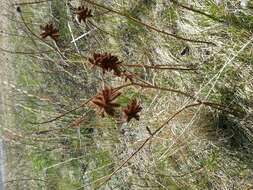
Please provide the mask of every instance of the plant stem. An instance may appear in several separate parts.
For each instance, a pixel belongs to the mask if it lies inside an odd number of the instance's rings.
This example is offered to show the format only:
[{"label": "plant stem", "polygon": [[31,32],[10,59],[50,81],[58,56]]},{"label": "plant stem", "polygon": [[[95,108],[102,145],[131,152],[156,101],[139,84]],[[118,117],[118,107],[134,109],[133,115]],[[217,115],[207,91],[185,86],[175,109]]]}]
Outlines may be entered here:
[{"label": "plant stem", "polygon": [[66,115],[71,113],[83,107],[87,104],[93,99],[91,98],[89,99],[77,107],[74,108],[68,111],[61,114],[56,117],[49,120],[43,122],[35,123],[32,122],[31,124],[35,124],[37,125],[41,124],[45,124],[53,122],[65,116]]},{"label": "plant stem", "polygon": [[150,65],[134,64],[122,64],[122,66],[129,67],[140,67],[144,68],[143,67],[147,69],[162,70],[183,70],[187,71],[188,69],[188,71],[195,70],[199,70],[196,68],[188,68],[176,67],[176,64],[173,68],[173,66],[159,65]]},{"label": "plant stem", "polygon": [[215,21],[217,21],[221,23],[224,23],[224,20],[222,20],[212,15],[206,13],[197,9],[193,8],[192,6],[190,7],[182,4],[174,0],[171,0],[172,2],[178,6],[190,11],[203,15]]},{"label": "plant stem", "polygon": [[155,86],[148,83],[144,81],[141,81],[146,83],[144,84],[134,82],[127,84],[121,86],[116,88],[118,90],[126,87],[133,86],[138,86],[144,88],[149,88],[158,90],[167,91],[183,95],[203,105],[212,107],[212,108],[227,112],[227,113],[237,116],[239,112],[240,113],[238,110],[235,110],[231,108],[228,108],[228,107],[221,104],[215,103],[213,102],[203,101],[186,92],[179,90],[171,88]]},{"label": "plant stem", "polygon": [[53,0],[46,0],[42,1],[38,1],[30,2],[16,3],[12,4],[15,6],[21,6],[25,5],[38,4],[43,3],[50,2]]},{"label": "plant stem", "polygon": [[170,117],[158,128],[147,138],[146,139],[129,157],[118,167],[109,175],[105,181],[101,184],[99,185],[101,186],[105,184],[120,170],[135,156],[140,152],[143,148],[155,135],[166,127],[166,125],[178,115],[186,109],[197,106],[201,105],[201,103],[196,103],[192,104],[185,106],[179,110]]},{"label": "plant stem", "polygon": [[117,14],[126,18],[136,23],[144,26],[151,30],[155,31],[159,33],[165,34],[165,35],[173,37],[177,39],[194,43],[203,43],[212,45],[216,45],[215,43],[206,41],[191,39],[186,38],[181,36],[176,35],[157,28],[153,26],[143,22],[131,16],[112,9],[103,5],[99,4],[89,0],[83,0],[86,2],[93,5],[104,9]]}]

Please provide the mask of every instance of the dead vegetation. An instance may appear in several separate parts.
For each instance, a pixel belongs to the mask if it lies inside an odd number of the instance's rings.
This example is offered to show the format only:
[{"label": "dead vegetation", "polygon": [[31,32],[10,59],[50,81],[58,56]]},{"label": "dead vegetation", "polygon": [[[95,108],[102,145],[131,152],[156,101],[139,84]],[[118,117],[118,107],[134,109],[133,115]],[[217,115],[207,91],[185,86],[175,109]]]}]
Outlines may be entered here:
[{"label": "dead vegetation", "polygon": [[41,180],[26,181],[27,185],[37,189],[190,189],[252,189],[252,141],[253,137],[252,120],[252,30],[251,8],[241,8],[237,1],[224,1],[218,6],[215,1],[196,1],[192,2],[131,0],[127,1],[56,1],[20,4],[18,9],[21,16],[16,18],[14,33],[23,34],[27,37],[17,36],[16,52],[21,48],[23,61],[18,63],[16,72],[19,88],[26,90],[27,94],[18,93],[16,100],[18,104],[17,121],[20,125],[24,138],[14,142],[24,144],[22,155],[28,160],[34,170],[33,176]]}]

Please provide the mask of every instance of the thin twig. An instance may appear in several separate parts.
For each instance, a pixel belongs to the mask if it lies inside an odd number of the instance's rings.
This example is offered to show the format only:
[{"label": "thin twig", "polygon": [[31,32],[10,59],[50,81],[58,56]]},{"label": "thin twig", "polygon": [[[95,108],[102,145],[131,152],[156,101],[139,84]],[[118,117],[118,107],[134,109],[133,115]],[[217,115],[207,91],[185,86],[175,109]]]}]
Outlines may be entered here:
[{"label": "thin twig", "polygon": [[[50,44],[43,40],[36,34],[35,34],[27,24],[24,17],[23,18],[22,10],[19,11],[21,12],[19,12],[24,25],[29,32],[30,32],[30,34],[45,44],[49,47],[56,51],[63,60],[64,55],[63,57],[62,51],[61,53],[57,48],[54,47]],[[31,39],[33,40],[32,37]]]},{"label": "thin twig", "polygon": [[34,4],[38,4],[43,3],[50,2],[53,0],[46,0],[42,1],[39,1],[29,2],[15,3],[11,5],[17,6],[21,6]]},{"label": "thin twig", "polygon": [[215,43],[206,41],[191,39],[185,38],[181,36],[176,35],[165,31],[157,28],[153,26],[143,22],[129,15],[120,12],[105,6],[94,2],[89,0],[83,0],[86,2],[93,5],[104,9],[117,14],[126,18],[134,22],[142,25],[150,29],[159,33],[161,33],[175,38],[181,40],[196,43],[203,43],[207,44],[216,45]]},{"label": "thin twig", "polygon": [[37,125],[41,124],[45,124],[53,122],[65,116],[66,115],[71,113],[83,107],[93,99],[91,98],[89,99],[77,107],[74,108],[68,111],[63,113],[56,117],[46,121],[37,123],[33,122],[31,122],[31,124],[35,124]]},{"label": "thin twig", "polygon": [[5,185],[7,183],[12,183],[18,181],[39,181],[46,182],[46,180],[31,178],[27,178],[23,179],[16,179],[5,181],[4,180]]},{"label": "thin twig", "polygon": [[203,15],[215,21],[217,21],[221,23],[224,23],[224,20],[222,20],[212,15],[206,13],[197,9],[193,8],[192,6],[190,7],[182,4],[174,0],[171,0],[172,2],[178,6],[190,11]]},{"label": "thin twig", "polygon": [[139,153],[148,142],[158,133],[166,127],[166,125],[178,115],[186,109],[197,106],[201,105],[201,103],[196,103],[188,105],[187,105],[182,108],[175,113],[168,119],[158,128],[147,138],[146,139],[137,149],[137,150],[132,153],[121,165],[114,170],[100,186],[104,185],[105,184],[120,170],[135,156]]},{"label": "thin twig", "polygon": [[30,55],[35,54],[47,53],[54,52],[52,51],[48,50],[50,51],[45,51],[33,52],[29,52],[15,51],[11,51],[6,49],[0,48],[0,52],[1,51],[12,54],[25,54],[29,55],[32,54]]},{"label": "thin twig", "polygon": [[204,105],[209,106],[216,109],[227,112],[228,113],[237,116],[239,114],[241,114],[241,112],[232,108],[228,108],[228,107],[221,104],[215,103],[213,102],[203,101],[186,92],[184,92],[180,90],[170,88],[155,86],[147,83],[143,84],[133,82],[131,85],[136,86],[138,86],[144,88],[150,88],[160,90],[172,92],[183,95],[192,99],[193,100],[197,101],[199,103]]},{"label": "thin twig", "polygon": [[196,68],[188,68],[176,67],[176,64],[175,67],[163,65],[150,65],[134,64],[122,64],[122,66],[131,67],[143,67],[147,69],[162,70],[183,70],[187,71],[188,69],[188,71],[195,70],[199,70]]},{"label": "thin twig", "polygon": [[70,34],[72,38],[72,42],[73,42],[77,52],[80,54],[80,51],[76,43],[75,38],[73,33],[69,22],[68,21],[68,26]]}]

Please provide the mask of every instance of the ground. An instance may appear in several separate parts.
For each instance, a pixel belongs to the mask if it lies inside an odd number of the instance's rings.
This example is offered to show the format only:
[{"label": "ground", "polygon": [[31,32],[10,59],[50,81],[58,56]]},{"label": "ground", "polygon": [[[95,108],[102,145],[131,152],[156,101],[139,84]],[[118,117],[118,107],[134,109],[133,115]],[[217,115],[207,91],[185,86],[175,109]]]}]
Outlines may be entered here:
[{"label": "ground", "polygon": [[[7,129],[10,124],[10,117],[11,111],[10,113],[11,107],[11,88],[9,84],[12,83],[12,78],[11,59],[10,54],[2,50],[10,50],[11,48],[9,41],[9,37],[3,33],[7,31],[8,31],[8,24],[9,24],[7,16],[7,11],[9,6],[9,2],[6,0],[0,0],[0,5],[2,9],[0,16],[1,33],[0,38],[0,69],[0,95],[1,99],[0,104],[0,118],[1,132],[5,131],[5,129]],[[1,170],[0,171],[0,182],[4,181],[5,175],[8,175],[8,173],[5,169],[6,164],[4,162],[4,153],[3,155],[4,149],[2,141],[3,139],[4,141],[4,136],[2,140],[1,138],[0,150],[1,154],[0,155]],[[0,190],[4,190],[3,184],[1,183],[3,185],[0,185]]]}]

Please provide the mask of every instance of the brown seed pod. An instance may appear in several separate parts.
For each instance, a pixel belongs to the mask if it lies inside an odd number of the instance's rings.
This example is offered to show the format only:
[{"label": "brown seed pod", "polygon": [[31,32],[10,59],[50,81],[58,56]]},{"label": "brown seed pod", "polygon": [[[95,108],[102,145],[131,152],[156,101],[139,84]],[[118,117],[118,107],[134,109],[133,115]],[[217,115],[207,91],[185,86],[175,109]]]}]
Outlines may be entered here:
[{"label": "brown seed pod", "polygon": [[142,108],[139,103],[136,99],[132,99],[134,100],[131,100],[125,108],[123,108],[123,111],[122,109],[124,116],[123,114],[124,119],[128,122],[133,118],[136,118],[134,119],[139,120],[140,117],[138,113],[142,110]]},{"label": "brown seed pod", "polygon": [[55,28],[52,23],[48,23],[50,24],[47,24],[44,26],[39,27],[44,31],[39,35],[44,39],[49,36],[54,40],[57,41],[60,35],[59,36],[59,32],[58,29]]},{"label": "brown seed pod", "polygon": [[80,7],[76,8],[74,12],[77,16],[77,18],[80,24],[83,20],[83,22],[86,22],[87,19],[93,16],[90,9],[87,8],[83,6],[78,6]]},{"label": "brown seed pod", "polygon": [[105,113],[111,116],[114,116],[115,112],[115,108],[120,106],[119,104],[115,103],[115,99],[122,94],[111,87],[105,86],[105,88],[100,91],[92,100],[92,103],[98,107],[99,111],[103,117]]},{"label": "brown seed pod", "polygon": [[89,62],[94,66],[98,66],[98,67],[102,68],[103,72],[103,73],[113,71],[115,76],[121,76],[120,62],[121,63],[122,63],[118,58],[117,56],[114,56],[109,53],[99,54],[101,53],[94,53],[92,58],[89,58]]}]

